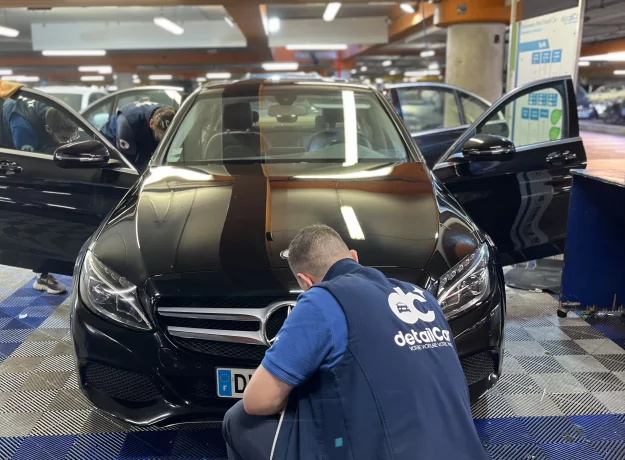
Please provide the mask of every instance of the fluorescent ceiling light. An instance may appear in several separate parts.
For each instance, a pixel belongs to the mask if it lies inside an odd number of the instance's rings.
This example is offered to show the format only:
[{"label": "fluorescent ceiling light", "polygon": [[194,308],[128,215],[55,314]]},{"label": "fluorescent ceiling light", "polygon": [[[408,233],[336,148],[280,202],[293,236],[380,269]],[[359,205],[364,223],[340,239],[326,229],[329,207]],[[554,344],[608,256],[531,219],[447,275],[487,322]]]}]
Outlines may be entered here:
[{"label": "fluorescent ceiling light", "polygon": [[357,69],[353,68],[355,69],[351,69],[351,74],[353,74],[357,73]]},{"label": "fluorescent ceiling light", "polygon": [[98,81],[104,81],[105,79],[106,78],[102,75],[93,75],[89,76],[82,76],[80,77],[81,81],[89,82],[89,81],[93,82]]},{"label": "fluorescent ceiling light", "polygon": [[268,19],[267,24],[267,28],[269,33],[276,33],[280,30],[281,26],[281,23],[280,18],[274,17],[272,17]]},{"label": "fluorescent ceiling light", "polygon": [[205,77],[197,77],[196,80],[198,83],[202,83],[207,81],[207,78]]},{"label": "fluorescent ceiling light", "polygon": [[384,80],[381,78],[376,78],[375,81],[376,84],[380,84],[384,83]]},{"label": "fluorescent ceiling light", "polygon": [[343,216],[345,222],[350,236],[353,240],[364,240],[365,238],[364,234],[358,220],[353,207],[349,206],[341,206],[341,212]]},{"label": "fluorescent ceiling light", "polygon": [[13,74],[13,71],[10,69],[0,69],[0,76],[8,76]]},{"label": "fluorescent ceiling light", "polygon": [[206,76],[207,79],[230,79],[231,77],[231,73],[227,72],[215,72],[211,73],[207,73]]},{"label": "fluorescent ceiling light", "polygon": [[182,35],[184,32],[184,28],[170,20],[164,17],[155,17],[153,20],[154,24],[163,29],[175,35]]},{"label": "fluorescent ceiling light", "polygon": [[82,66],[78,67],[78,72],[96,72],[102,74],[111,74],[112,72],[112,67],[110,66]]},{"label": "fluorescent ceiling light", "polygon": [[414,7],[411,4],[407,3],[402,3],[399,5],[402,10],[407,13],[414,13],[415,11]]},{"label": "fluorescent ceiling light", "polygon": [[133,84],[141,84],[141,80],[138,78],[133,78]]},{"label": "fluorescent ceiling light", "polygon": [[598,55],[584,56],[581,58],[585,61],[605,61],[620,62],[625,61],[625,52],[614,52],[612,53]]},{"label": "fluorescent ceiling light", "polygon": [[345,159],[343,166],[351,166],[358,163],[358,137],[357,114],[356,109],[355,96],[353,91],[342,91],[344,131]]},{"label": "fluorescent ceiling light", "polygon": [[614,75],[625,75],[625,70],[615,70],[614,73]]},{"label": "fluorescent ceiling light", "polygon": [[420,56],[423,57],[431,57],[435,55],[435,51],[431,50],[423,50],[425,51],[421,51]]},{"label": "fluorescent ceiling light", "polygon": [[231,27],[233,28],[235,27],[235,23],[233,19],[229,16],[227,14],[224,18],[225,22]]},{"label": "fluorescent ceiling light", "polygon": [[423,69],[425,70],[407,71],[404,74],[404,76],[409,77],[416,77],[431,76],[435,76],[440,75],[440,70],[435,70]]},{"label": "fluorescent ceiling light", "polygon": [[329,51],[336,50],[345,50],[348,48],[348,44],[292,44],[290,45],[286,45],[286,50],[325,50]]},{"label": "fluorescent ceiling light", "polygon": [[3,36],[13,38],[18,37],[20,33],[18,30],[12,28],[1,26],[0,27],[0,36]]},{"label": "fluorescent ceiling light", "polygon": [[360,69],[361,72],[366,72],[368,69],[368,67],[366,66],[362,66]]},{"label": "fluorescent ceiling light", "polygon": [[106,56],[106,50],[43,50],[42,53],[43,56],[53,57],[64,56]]},{"label": "fluorescent ceiling light", "polygon": [[579,61],[578,64],[580,66],[590,66],[590,62],[586,61]]},{"label": "fluorescent ceiling light", "polygon": [[392,65],[392,61],[390,60],[386,60],[382,62],[382,66],[387,67]]},{"label": "fluorescent ceiling light", "polygon": [[432,63],[428,65],[428,69],[431,70],[435,70],[439,69],[439,64],[437,63]]},{"label": "fluorescent ceiling light", "polygon": [[341,3],[339,2],[330,2],[332,3],[328,3],[323,15],[323,19],[328,22],[333,21],[341,7]]},{"label": "fluorescent ceiling light", "polygon": [[12,76],[4,76],[3,75],[2,80],[7,80],[17,82],[40,82],[40,77],[36,76],[14,75]]},{"label": "fluorescent ceiling light", "polygon": [[397,73],[397,70],[394,70],[394,69],[390,71],[389,74],[390,75],[392,76],[397,75],[398,71]]},{"label": "fluorescent ceiling light", "polygon": [[107,90],[112,92],[117,91],[118,91],[119,87],[115,85],[111,85],[106,88]]},{"label": "fluorescent ceiling light", "polygon": [[173,78],[173,76],[172,75],[160,74],[154,74],[147,77],[151,80],[172,80]]},{"label": "fluorescent ceiling light", "polygon": [[299,64],[296,62],[268,62],[262,64],[263,69],[267,71],[294,71],[299,68]]}]

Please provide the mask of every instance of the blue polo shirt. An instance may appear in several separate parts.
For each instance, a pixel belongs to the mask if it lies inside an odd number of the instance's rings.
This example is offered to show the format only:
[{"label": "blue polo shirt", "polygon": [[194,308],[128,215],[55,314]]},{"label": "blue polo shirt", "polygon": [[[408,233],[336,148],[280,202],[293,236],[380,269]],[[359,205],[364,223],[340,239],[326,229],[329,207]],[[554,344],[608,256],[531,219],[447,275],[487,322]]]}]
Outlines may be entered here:
[{"label": "blue polo shirt", "polygon": [[267,352],[262,364],[265,369],[278,379],[292,386],[298,386],[305,382],[319,369],[325,370],[330,369],[340,361],[346,351],[348,340],[348,328],[345,314],[333,295],[324,289],[312,289],[300,295],[295,306],[285,322],[279,333],[278,338]]}]

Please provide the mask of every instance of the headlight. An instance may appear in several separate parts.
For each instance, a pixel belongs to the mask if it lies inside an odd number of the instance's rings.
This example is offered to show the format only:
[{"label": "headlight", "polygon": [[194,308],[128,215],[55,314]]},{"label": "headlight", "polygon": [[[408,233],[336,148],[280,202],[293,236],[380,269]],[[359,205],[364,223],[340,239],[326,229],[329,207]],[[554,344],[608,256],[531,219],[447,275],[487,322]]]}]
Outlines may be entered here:
[{"label": "headlight", "polygon": [[135,329],[150,330],[151,326],[143,312],[137,296],[137,287],[102,263],[92,252],[88,251],[85,256],[80,278],[80,294],[87,307],[94,312],[109,319]]},{"label": "headlight", "polygon": [[447,318],[453,317],[477,304],[490,293],[489,258],[489,252],[486,244],[482,244],[478,249],[466,257],[444,275],[440,279],[438,291],[438,301]]}]

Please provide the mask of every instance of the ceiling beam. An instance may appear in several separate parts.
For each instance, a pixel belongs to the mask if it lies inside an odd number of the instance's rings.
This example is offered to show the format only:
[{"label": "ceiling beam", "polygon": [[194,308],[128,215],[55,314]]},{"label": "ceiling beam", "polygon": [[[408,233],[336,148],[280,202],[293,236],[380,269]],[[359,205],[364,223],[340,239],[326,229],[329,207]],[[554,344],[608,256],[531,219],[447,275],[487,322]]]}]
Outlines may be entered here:
[{"label": "ceiling beam", "polygon": [[[116,7],[139,6],[219,6],[231,4],[243,7],[256,6],[264,4],[271,5],[300,4],[304,5],[314,3],[314,0],[2,0],[1,5],[4,8],[45,8],[68,7]],[[345,4],[362,4],[367,3],[367,0],[341,0]]]},{"label": "ceiling beam", "polygon": [[254,51],[217,53],[213,54],[198,52],[173,52],[164,50],[162,54],[110,54],[100,57],[45,57],[40,55],[22,56],[1,56],[0,61],[4,67],[39,67],[86,66],[109,65],[115,68],[135,68],[139,66],[203,65],[227,66],[234,64],[253,64],[263,62],[262,56]]},{"label": "ceiling beam", "polygon": [[625,52],[625,39],[619,39],[615,40],[607,41],[590,44],[583,44],[581,50],[581,57],[595,55],[599,55],[611,53],[616,52]]},{"label": "ceiling beam", "polygon": [[[351,61],[361,56],[369,55],[388,54],[382,49],[387,45],[395,43],[423,30],[424,22],[426,27],[432,27],[435,8],[433,4],[423,3],[423,11],[421,6],[415,13],[406,13],[397,5],[393,6],[389,14],[391,21],[389,25],[389,38],[388,43],[368,46],[362,46],[354,52],[346,54],[343,61]],[[392,54],[402,55],[402,53],[393,51]]]},{"label": "ceiling beam", "polygon": [[273,60],[269,47],[263,24],[263,15],[267,13],[265,6],[242,5],[238,2],[234,2],[224,5],[227,12],[237,25],[247,40],[247,47],[253,49],[259,54],[259,58],[264,61],[269,61]]}]

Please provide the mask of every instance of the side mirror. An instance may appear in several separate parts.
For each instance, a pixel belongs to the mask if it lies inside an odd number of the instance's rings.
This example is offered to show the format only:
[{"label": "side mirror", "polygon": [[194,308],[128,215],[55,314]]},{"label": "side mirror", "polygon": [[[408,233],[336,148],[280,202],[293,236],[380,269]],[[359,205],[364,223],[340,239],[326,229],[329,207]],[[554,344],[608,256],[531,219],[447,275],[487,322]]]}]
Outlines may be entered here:
[{"label": "side mirror", "polygon": [[60,168],[98,168],[108,164],[110,157],[107,147],[97,140],[87,140],[66,144],[61,146],[54,152],[53,160]]},{"label": "side mirror", "polygon": [[504,137],[490,134],[478,134],[469,139],[464,145],[462,149],[462,153],[465,159],[471,161],[504,161],[511,160],[516,152],[515,145],[508,139]]}]

